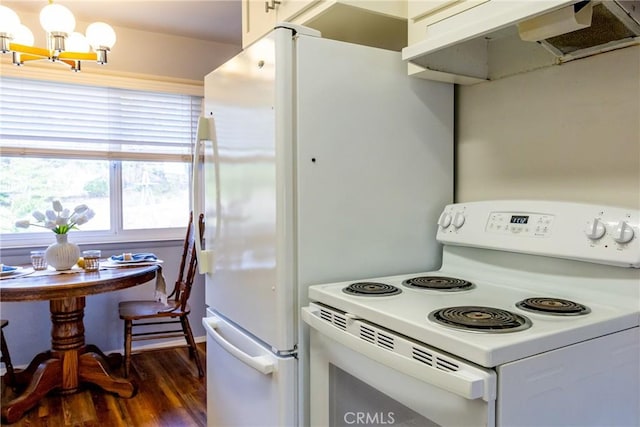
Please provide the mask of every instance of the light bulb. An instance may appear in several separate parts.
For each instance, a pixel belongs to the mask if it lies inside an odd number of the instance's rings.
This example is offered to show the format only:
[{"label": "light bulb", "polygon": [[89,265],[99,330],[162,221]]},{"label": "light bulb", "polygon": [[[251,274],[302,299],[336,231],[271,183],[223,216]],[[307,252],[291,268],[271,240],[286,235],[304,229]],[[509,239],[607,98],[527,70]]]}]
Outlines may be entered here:
[{"label": "light bulb", "polygon": [[103,22],[96,22],[88,25],[86,32],[86,37],[89,43],[93,48],[94,50],[103,49],[111,49],[116,41],[116,36],[115,32],[111,26]]},{"label": "light bulb", "polygon": [[11,9],[5,6],[0,5],[0,35],[3,34],[13,37],[15,33],[20,25],[20,20],[17,14]]},{"label": "light bulb", "polygon": [[14,43],[29,46],[34,46],[34,36],[30,29],[23,24],[20,24],[17,30],[14,35],[13,42]]},{"label": "light bulb", "polygon": [[57,4],[49,4],[42,9],[40,13],[40,22],[43,28],[49,33],[64,33],[68,34],[74,31],[76,22],[72,12],[64,6]]},{"label": "light bulb", "polygon": [[84,35],[78,32],[73,32],[67,37],[65,45],[67,51],[76,52],[90,52],[90,46],[87,40]]}]

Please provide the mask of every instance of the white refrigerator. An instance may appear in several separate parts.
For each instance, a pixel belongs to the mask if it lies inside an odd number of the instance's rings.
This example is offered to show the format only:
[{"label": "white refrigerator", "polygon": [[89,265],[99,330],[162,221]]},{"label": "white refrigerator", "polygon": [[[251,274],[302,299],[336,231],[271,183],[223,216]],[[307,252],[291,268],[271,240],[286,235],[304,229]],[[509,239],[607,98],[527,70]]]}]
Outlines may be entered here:
[{"label": "white refrigerator", "polygon": [[307,304],[307,288],[310,284],[431,270],[439,265],[441,251],[435,240],[437,216],[453,196],[453,85],[409,78],[400,53],[325,39],[313,30],[284,24],[205,77],[205,110],[196,144],[196,156],[202,163],[194,164],[194,186],[205,201],[194,207],[206,211],[205,246],[199,253],[200,272],[206,275],[207,316],[202,321],[207,333],[207,417],[209,426],[308,426],[308,333],[300,317],[300,308]]}]

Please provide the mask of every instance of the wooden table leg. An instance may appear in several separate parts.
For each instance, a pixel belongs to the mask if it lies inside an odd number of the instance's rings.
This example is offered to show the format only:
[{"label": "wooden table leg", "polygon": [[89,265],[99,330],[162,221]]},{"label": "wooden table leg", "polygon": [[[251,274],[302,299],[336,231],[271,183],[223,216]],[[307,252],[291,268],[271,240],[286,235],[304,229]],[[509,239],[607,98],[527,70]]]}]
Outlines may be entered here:
[{"label": "wooden table leg", "polygon": [[70,394],[76,392],[82,383],[91,383],[125,398],[132,397],[137,389],[131,381],[112,375],[108,367],[115,362],[117,358],[105,355],[94,345],[85,346],[85,334],[83,321],[85,304],[85,297],[50,300],[50,307],[52,326],[52,350],[39,354],[33,359],[28,368],[21,372],[17,382],[23,384],[28,384],[23,393],[2,408],[2,419],[9,423],[15,422],[28,410],[35,406],[41,398],[54,389],[58,390],[63,394]]},{"label": "wooden table leg", "polygon": [[122,365],[123,357],[122,353],[112,353],[107,355],[100,350],[97,346],[91,344],[87,344],[85,348],[87,353],[95,353],[99,355],[107,361],[108,365],[111,369],[115,369]]},{"label": "wooden table leg", "polygon": [[60,388],[61,384],[61,364],[59,360],[55,359],[49,359],[39,364],[26,390],[18,397],[9,402],[8,404],[2,407],[2,420],[8,423],[12,423],[20,419],[25,412],[37,404],[46,394],[55,389]]},{"label": "wooden table leg", "polygon": [[70,298],[51,300],[50,305],[52,328],[51,337],[52,351],[55,357],[61,361],[62,367],[62,379],[61,392],[64,394],[70,394],[76,392],[79,386],[79,360],[80,352],[84,349],[85,341],[85,333],[83,321],[85,304],[85,297],[79,297],[75,298]]},{"label": "wooden table leg", "polygon": [[28,366],[28,367],[22,370],[16,370],[15,374],[14,383],[15,387],[19,389],[23,389],[27,387],[31,381],[36,371],[40,365],[48,360],[53,358],[51,351],[47,351],[39,354],[34,357]]},{"label": "wooden table leg", "polygon": [[80,356],[80,366],[79,375],[82,382],[95,384],[105,390],[116,394],[121,397],[126,398],[132,397],[136,393],[136,388],[132,382],[126,379],[113,376],[109,371],[109,362],[98,353],[86,352]]}]

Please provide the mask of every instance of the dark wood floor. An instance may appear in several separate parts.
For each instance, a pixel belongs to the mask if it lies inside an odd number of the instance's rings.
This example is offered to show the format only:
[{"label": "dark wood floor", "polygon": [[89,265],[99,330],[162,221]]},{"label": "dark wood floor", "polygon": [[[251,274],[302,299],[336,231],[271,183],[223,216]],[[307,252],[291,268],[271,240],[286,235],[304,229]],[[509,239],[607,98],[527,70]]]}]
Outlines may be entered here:
[{"label": "dark wood floor", "polygon": [[[138,386],[138,393],[130,399],[121,398],[93,387],[69,396],[49,395],[37,406],[25,414],[21,420],[9,425],[13,427],[39,426],[58,427],[67,426],[134,427],[183,427],[206,426],[206,377],[198,378],[195,363],[189,359],[187,347],[142,352],[133,356],[131,377]],[[2,404],[13,397],[13,392],[2,383]],[[205,343],[198,344],[203,364],[206,358],[205,351]]]}]

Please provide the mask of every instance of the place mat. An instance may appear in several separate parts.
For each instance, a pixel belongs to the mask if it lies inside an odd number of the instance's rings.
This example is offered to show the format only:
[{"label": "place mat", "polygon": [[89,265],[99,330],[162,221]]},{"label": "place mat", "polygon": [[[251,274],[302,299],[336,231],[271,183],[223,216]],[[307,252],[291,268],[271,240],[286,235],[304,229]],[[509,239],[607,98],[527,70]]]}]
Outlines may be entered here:
[{"label": "place mat", "polygon": [[45,276],[63,274],[73,274],[83,272],[85,271],[75,265],[72,269],[57,271],[53,267],[49,267],[45,270],[35,270],[31,267],[20,267],[21,269],[19,273],[17,272],[13,274],[1,277],[0,276],[0,280],[4,280],[13,279],[29,275],[33,277]]},{"label": "place mat", "polygon": [[118,268],[139,267],[151,265],[161,265],[164,261],[159,259],[152,261],[145,261],[126,263],[128,262],[119,262],[115,263],[108,259],[100,262],[100,268],[110,268],[108,269]]},{"label": "place mat", "polygon": [[0,277],[7,275],[10,275],[16,273],[21,267],[16,266],[12,266],[1,264],[0,264],[2,267],[0,273]]},{"label": "place mat", "polygon": [[16,267],[16,269],[11,271],[12,272],[6,272],[0,276],[0,280],[14,279],[15,278],[22,277],[29,274],[33,273],[33,268],[30,268]]},{"label": "place mat", "polygon": [[108,258],[108,261],[115,264],[126,264],[146,262],[153,262],[158,260],[158,257],[153,253],[126,253],[119,255],[113,255]]}]

